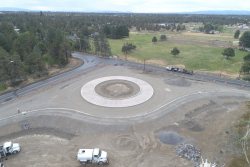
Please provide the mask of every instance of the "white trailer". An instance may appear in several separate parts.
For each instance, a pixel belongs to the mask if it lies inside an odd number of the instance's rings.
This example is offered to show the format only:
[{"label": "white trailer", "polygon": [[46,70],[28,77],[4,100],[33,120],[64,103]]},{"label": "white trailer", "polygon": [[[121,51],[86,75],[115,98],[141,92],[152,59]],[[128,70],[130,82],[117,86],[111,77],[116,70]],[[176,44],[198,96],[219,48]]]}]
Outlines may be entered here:
[{"label": "white trailer", "polygon": [[18,154],[16,153],[20,152],[20,147],[19,143],[13,143],[10,141],[8,142],[6,142],[2,145],[0,145],[0,158],[3,157],[4,157],[10,154]]},{"label": "white trailer", "polygon": [[103,151],[98,148],[94,148],[96,149],[79,149],[77,156],[77,160],[79,160],[82,165],[84,165],[88,163],[94,163],[100,165],[104,165],[102,164],[108,163],[108,157],[107,152]]}]

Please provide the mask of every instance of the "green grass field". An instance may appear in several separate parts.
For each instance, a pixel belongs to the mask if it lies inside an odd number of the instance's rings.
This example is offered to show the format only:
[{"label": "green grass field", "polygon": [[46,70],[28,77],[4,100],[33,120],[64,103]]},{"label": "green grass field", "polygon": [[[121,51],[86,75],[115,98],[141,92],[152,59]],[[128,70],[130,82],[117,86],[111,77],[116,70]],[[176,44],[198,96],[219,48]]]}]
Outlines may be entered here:
[{"label": "green grass field", "polygon": [[[116,54],[121,54],[121,48],[123,44],[127,42],[135,44],[137,47],[136,51],[128,53],[128,56],[139,59],[139,60],[148,59],[161,60],[171,65],[176,64],[184,64],[188,70],[194,70],[215,71],[219,71],[222,65],[223,59],[222,53],[224,49],[220,48],[204,47],[186,44],[178,44],[167,42],[164,43],[160,42],[153,44],[151,41],[154,35],[152,34],[130,34],[130,38],[120,39],[108,39],[111,47],[112,55]],[[236,56],[232,58],[227,59],[224,64],[223,71],[230,73],[239,73],[240,64],[243,60],[243,58],[247,53],[247,52],[236,50],[235,52]],[[170,53],[173,47],[177,47],[181,51],[180,55],[179,55],[174,58]],[[159,41],[160,37],[158,34],[157,38]]]},{"label": "green grass field", "polygon": [[0,91],[3,91],[7,89],[5,85],[0,85]]}]

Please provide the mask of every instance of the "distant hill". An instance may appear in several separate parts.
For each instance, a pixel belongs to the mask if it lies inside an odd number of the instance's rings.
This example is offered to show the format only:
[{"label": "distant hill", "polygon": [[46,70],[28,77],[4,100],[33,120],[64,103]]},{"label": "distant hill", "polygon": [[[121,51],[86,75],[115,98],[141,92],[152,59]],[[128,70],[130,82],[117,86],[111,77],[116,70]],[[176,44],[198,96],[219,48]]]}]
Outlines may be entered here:
[{"label": "distant hill", "polygon": [[[202,11],[186,12],[170,12],[172,13],[159,12],[159,14],[200,14],[217,15],[250,15],[250,11],[244,10],[210,10],[206,11]],[[32,10],[20,8],[6,7],[0,7],[0,11],[16,11],[39,12],[38,10]],[[120,11],[93,11],[87,10],[89,11],[72,11],[71,12],[75,12],[92,13],[135,13],[137,12],[132,12],[128,11],[124,12]],[[65,12],[63,11],[50,11],[53,12]],[[64,11],[66,12],[70,12],[70,11]]]},{"label": "distant hill", "polygon": [[211,10],[207,11],[203,11],[187,12],[177,12],[180,14],[205,14],[220,15],[250,15],[250,11],[244,10]]},{"label": "distant hill", "polygon": [[31,11],[31,10],[20,8],[6,7],[0,7],[0,11]]}]

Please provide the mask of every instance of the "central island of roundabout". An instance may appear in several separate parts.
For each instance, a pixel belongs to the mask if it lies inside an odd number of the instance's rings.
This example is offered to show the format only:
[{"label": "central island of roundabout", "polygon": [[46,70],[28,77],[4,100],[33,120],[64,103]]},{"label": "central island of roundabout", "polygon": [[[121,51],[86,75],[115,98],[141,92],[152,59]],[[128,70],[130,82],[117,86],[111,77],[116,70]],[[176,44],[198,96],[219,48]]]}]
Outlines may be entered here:
[{"label": "central island of roundabout", "polygon": [[85,84],[81,89],[81,94],[84,99],[90,103],[100,106],[105,107],[110,107],[114,108],[127,107],[133,106],[144,103],[152,97],[154,93],[154,91],[151,85],[144,81],[139,79],[125,76],[107,76],[109,77],[104,77],[96,79],[93,80]]}]

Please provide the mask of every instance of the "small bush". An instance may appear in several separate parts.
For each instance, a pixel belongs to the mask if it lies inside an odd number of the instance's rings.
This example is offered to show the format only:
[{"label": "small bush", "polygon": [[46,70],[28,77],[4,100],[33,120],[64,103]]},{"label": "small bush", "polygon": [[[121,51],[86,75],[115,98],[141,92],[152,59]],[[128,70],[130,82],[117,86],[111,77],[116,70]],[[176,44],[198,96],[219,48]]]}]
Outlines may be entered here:
[{"label": "small bush", "polygon": [[3,90],[7,89],[6,85],[0,85],[0,91],[5,91]]},{"label": "small bush", "polygon": [[14,87],[20,85],[22,82],[22,80],[18,81],[15,81],[10,84],[11,87]]},{"label": "small bush", "polygon": [[250,76],[245,76],[241,79],[248,81],[250,81]]}]

